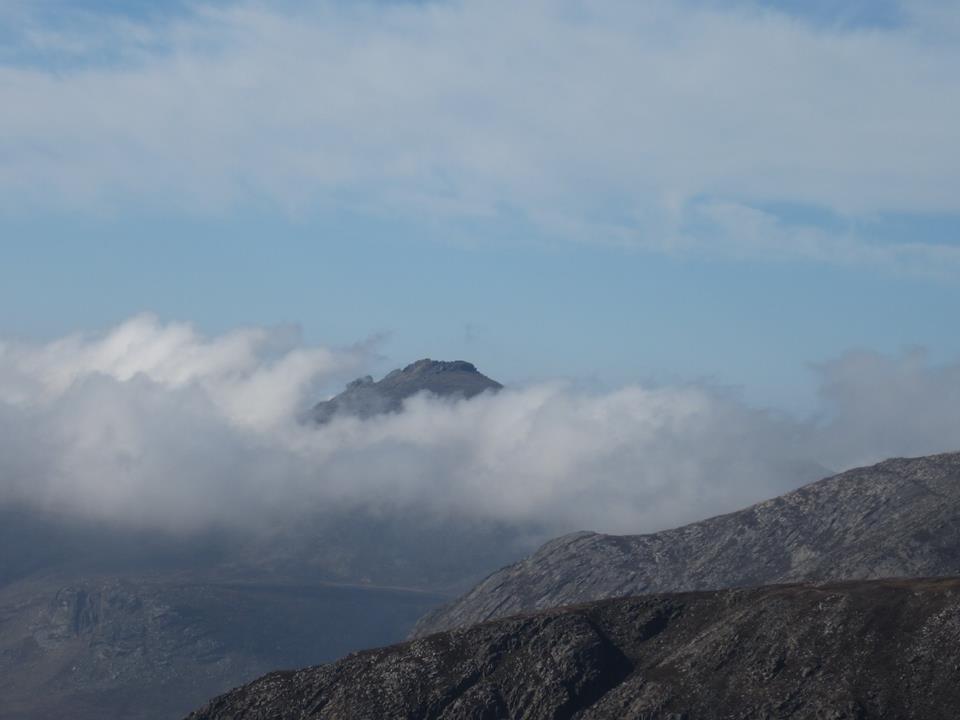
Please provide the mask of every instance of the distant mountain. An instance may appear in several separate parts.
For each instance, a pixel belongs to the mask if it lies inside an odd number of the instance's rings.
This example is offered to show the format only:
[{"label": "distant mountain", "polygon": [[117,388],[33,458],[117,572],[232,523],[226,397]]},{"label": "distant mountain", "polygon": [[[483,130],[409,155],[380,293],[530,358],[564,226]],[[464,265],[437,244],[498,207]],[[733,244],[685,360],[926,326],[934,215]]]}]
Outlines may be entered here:
[{"label": "distant mountain", "polygon": [[[160,720],[181,715],[207,698],[270,670],[332,660],[350,651],[399,641],[427,610],[468,588],[489,571],[530,551],[529,533],[540,529],[386,505],[374,509],[327,502],[276,522],[266,516],[258,523],[179,533],[80,518],[13,503],[0,504],[0,720],[43,720],[47,718]],[[341,396],[349,411],[369,412],[375,397],[384,411],[399,409],[404,398],[421,391],[466,398],[499,386],[468,363],[419,361],[377,383],[361,383]]]},{"label": "distant mountain", "polygon": [[431,594],[371,587],[310,583],[227,582],[213,578],[202,580],[167,576],[142,579],[61,576],[36,578],[0,587],[0,720],[44,720],[48,718],[151,720],[178,717],[213,695],[270,670],[330,660],[350,651],[400,638],[418,614],[438,601]]},{"label": "distant mountain", "polygon": [[741,590],[632,597],[512,617],[381,649],[353,654],[336,663],[298,671],[276,672],[216,699],[190,716],[190,720],[351,720],[357,718],[469,718],[697,720],[791,718],[849,720],[954,720],[960,703],[960,578],[933,580],[861,582],[815,586],[778,586]]},{"label": "distant mountain", "polygon": [[413,637],[523,612],[600,599],[654,592],[726,588],[811,580],[960,575],[960,453],[910,459],[892,459],[873,466],[848,471],[740,511],[658,533],[622,536],[580,532],[550,541],[530,557],[494,573],[460,599],[425,616],[416,626]]},{"label": "distant mountain", "polygon": [[402,407],[403,401],[421,392],[428,392],[438,396],[470,398],[486,391],[495,391],[501,389],[502,385],[479,372],[473,364],[463,361],[436,361],[429,359],[423,359],[391,372],[376,383],[370,375],[350,382],[343,392],[329,400],[318,403],[311,412],[312,418],[319,423],[330,422],[337,414],[366,418],[383,413],[398,412]]},{"label": "distant mountain", "polygon": [[470,586],[489,571],[530,551],[518,527],[472,522],[462,518],[435,519],[410,511],[386,514],[359,510],[315,509],[267,534],[247,528],[181,535],[76,520],[24,508],[0,508],[0,720],[45,720],[49,718],[156,720],[179,717],[210,697],[274,669],[331,661],[351,651],[400,641],[422,614]]}]

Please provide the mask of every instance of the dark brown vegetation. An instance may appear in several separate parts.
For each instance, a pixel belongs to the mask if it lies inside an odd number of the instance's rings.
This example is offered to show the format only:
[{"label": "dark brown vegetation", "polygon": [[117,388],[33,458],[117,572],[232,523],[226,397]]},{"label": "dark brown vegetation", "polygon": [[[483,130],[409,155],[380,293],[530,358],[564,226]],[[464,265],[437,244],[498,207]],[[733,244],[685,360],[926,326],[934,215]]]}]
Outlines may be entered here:
[{"label": "dark brown vegetation", "polygon": [[960,705],[960,578],[797,585],[623,598],[518,616],[433,635],[389,648],[353,654],[336,663],[293,672],[277,672],[219,698],[189,717],[193,720],[272,720],[388,718],[590,718],[668,720],[804,718],[863,720],[953,720]]}]

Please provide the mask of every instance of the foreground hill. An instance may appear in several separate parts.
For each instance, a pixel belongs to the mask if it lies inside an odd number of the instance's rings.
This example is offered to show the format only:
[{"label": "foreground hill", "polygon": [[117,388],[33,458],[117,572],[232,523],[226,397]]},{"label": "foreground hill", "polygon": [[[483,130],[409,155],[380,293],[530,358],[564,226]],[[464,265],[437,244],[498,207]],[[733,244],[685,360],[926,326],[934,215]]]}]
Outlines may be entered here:
[{"label": "foreground hill", "polygon": [[335,415],[345,415],[364,418],[379,414],[400,411],[404,400],[422,392],[426,392],[443,397],[471,398],[485,391],[495,391],[501,389],[502,385],[479,372],[473,364],[465,361],[436,361],[429,359],[422,359],[403,368],[394,370],[379,381],[374,381],[370,375],[352,381],[343,392],[329,400],[318,403],[312,410],[312,418],[319,423],[329,422]]},{"label": "foreground hill", "polygon": [[848,471],[740,511],[658,533],[627,536],[580,533],[554,539],[529,558],[494,573],[459,600],[427,615],[416,626],[413,637],[518,613],[591,600],[653,592],[725,588],[810,580],[932,576],[960,574],[960,453],[910,459],[892,459],[873,466]]},{"label": "foreground hill", "polygon": [[216,699],[189,717],[193,720],[277,720],[383,718],[605,718],[609,719],[822,718],[857,720],[953,719],[960,704],[960,578],[788,586],[623,598],[508,618],[351,656],[336,663],[293,672],[277,672]]}]

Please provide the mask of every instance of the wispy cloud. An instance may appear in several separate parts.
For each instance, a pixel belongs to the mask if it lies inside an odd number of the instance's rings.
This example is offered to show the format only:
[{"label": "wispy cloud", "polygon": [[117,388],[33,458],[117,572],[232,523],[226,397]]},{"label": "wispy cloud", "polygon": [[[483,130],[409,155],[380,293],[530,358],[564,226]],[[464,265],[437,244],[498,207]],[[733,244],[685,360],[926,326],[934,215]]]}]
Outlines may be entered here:
[{"label": "wispy cloud", "polygon": [[[18,24],[26,30],[9,41],[0,74],[0,193],[5,213],[61,208],[113,213],[144,206],[217,213],[255,200],[295,213],[342,209],[393,216],[503,224],[518,218],[549,235],[627,243],[678,252],[703,244],[718,252],[754,252],[840,261],[901,263],[905,255],[921,265],[956,264],[955,249],[906,238],[901,249],[880,248],[864,233],[805,232],[793,227],[789,215],[774,218],[784,231],[750,219],[778,201],[820,207],[845,218],[870,218],[888,212],[960,214],[960,100],[954,88],[960,65],[956,10],[941,2],[904,5],[901,22],[875,26],[817,23],[748,3],[527,2],[460,0],[422,3],[316,3],[296,8],[256,3],[196,6],[192,12],[146,23],[128,18],[50,26],[25,13]],[[707,203],[723,231],[691,238],[684,233]]]},{"label": "wispy cloud", "polygon": [[[873,235],[883,223],[877,221],[860,223],[849,220],[840,224],[830,223],[825,226],[795,218],[791,221],[767,209],[734,202],[700,201],[691,203],[684,214],[684,224],[661,250],[700,256],[721,256],[782,261],[796,260],[837,264],[852,266],[863,265],[895,271],[901,270],[926,275],[950,276],[960,272],[960,242],[948,243],[935,238],[928,239],[918,232],[902,242]],[[957,223],[957,239],[960,240],[960,217]]]}]

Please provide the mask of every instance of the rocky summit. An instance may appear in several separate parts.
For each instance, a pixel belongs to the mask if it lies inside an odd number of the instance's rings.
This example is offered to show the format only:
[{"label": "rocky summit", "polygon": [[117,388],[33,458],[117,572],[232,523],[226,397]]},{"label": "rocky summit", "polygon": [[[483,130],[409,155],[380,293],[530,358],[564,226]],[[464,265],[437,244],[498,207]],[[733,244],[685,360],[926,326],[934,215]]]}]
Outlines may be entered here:
[{"label": "rocky summit", "polygon": [[786,585],[761,588],[623,598],[519,616],[447,632],[382,649],[353,654],[336,663],[293,672],[275,672],[216,699],[190,716],[190,720],[276,720],[390,718],[468,718],[701,720],[798,718],[842,720],[953,720],[960,705],[960,578],[925,580],[891,580],[818,585]]},{"label": "rocky summit", "polygon": [[486,391],[495,391],[501,389],[502,385],[479,372],[473,364],[465,361],[436,361],[429,359],[423,359],[391,372],[379,381],[375,381],[369,375],[350,382],[344,391],[329,400],[318,403],[312,410],[312,418],[318,423],[326,423],[338,415],[366,418],[379,414],[401,411],[404,400],[422,392],[428,392],[441,397],[453,397],[470,398]]},{"label": "rocky summit", "polygon": [[585,601],[653,592],[727,588],[811,580],[960,575],[960,454],[945,454],[913,459],[894,459],[837,475],[737,512],[654,534],[621,536],[592,533],[571,534],[549,542],[532,556],[492,574],[462,598],[421,618],[412,637],[504,616]]}]

